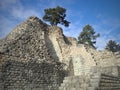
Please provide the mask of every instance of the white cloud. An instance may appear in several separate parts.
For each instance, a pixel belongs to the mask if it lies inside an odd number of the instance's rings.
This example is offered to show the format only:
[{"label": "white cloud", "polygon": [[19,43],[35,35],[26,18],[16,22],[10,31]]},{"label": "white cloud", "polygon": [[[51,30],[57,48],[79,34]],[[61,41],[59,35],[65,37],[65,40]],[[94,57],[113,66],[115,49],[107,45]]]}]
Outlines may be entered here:
[{"label": "white cloud", "polygon": [[39,13],[36,9],[30,8],[30,5],[27,9],[26,5],[25,7],[19,0],[16,4],[18,5],[13,6],[11,12],[10,12],[12,16],[13,16],[19,19],[25,19],[29,17],[30,16],[34,16],[41,17],[40,12],[39,10]]},{"label": "white cloud", "polygon": [[7,7],[9,5],[14,4],[19,1],[17,0],[1,0],[0,2],[0,6],[3,7]]},{"label": "white cloud", "polygon": [[[11,15],[14,19],[15,17],[15,20],[22,20],[22,21],[29,17],[30,16],[36,16],[40,18],[42,17],[42,13],[44,9],[50,7],[54,7],[60,4],[60,5],[64,4],[64,1],[61,1],[59,2],[55,0],[46,0],[48,1],[40,0],[35,0],[35,2],[38,2],[35,7],[27,6],[27,7],[24,5],[23,4],[20,0],[2,0],[0,4],[1,8],[5,10],[4,11],[8,12],[9,13],[9,17],[5,17],[7,16],[3,14],[4,18],[2,17],[3,18],[1,22],[2,24],[0,25],[1,33],[5,33],[2,35],[1,36],[5,35],[12,30],[14,25],[12,24],[13,22],[16,26],[16,23],[13,18],[11,21],[10,17]],[[76,28],[75,28],[73,25],[69,27],[67,31],[66,29],[68,28],[65,28],[65,33],[69,36],[77,36],[77,32],[74,32],[77,30],[73,31],[72,29],[78,29]],[[41,9],[36,8],[38,5],[40,8]],[[65,1],[68,2],[70,1]],[[8,26],[10,27],[5,27]]]},{"label": "white cloud", "polygon": [[65,28],[64,26],[60,26],[63,28],[64,32],[65,35],[68,36],[77,38],[82,29],[82,24],[81,26],[79,20],[78,22],[72,23],[71,23],[69,27]]},{"label": "white cloud", "polygon": [[5,18],[7,17],[1,16],[0,16],[1,19],[0,24],[0,38],[3,38],[5,36],[15,27],[14,23],[15,22],[10,19]]},{"label": "white cloud", "polygon": [[[115,37],[111,35],[107,36],[108,35],[103,35],[105,36],[102,36],[98,38],[97,38],[96,43],[95,47],[96,46],[98,50],[103,50],[108,42],[110,40],[114,40],[115,41],[120,40],[120,38],[119,40],[120,35],[115,36]],[[117,40],[117,38],[118,38],[118,39]]]},{"label": "white cloud", "polygon": [[[22,4],[21,1],[22,0],[3,0],[1,1],[0,2],[0,7],[7,11],[9,11],[10,16],[13,16],[15,19],[20,20],[24,20],[28,17],[32,15],[37,16],[40,18],[42,17],[42,13],[44,9],[50,7],[54,7],[58,5],[62,5],[63,7],[65,6],[73,4],[74,2],[75,1],[71,0],[72,2],[72,3],[68,0],[65,1],[67,4],[65,5],[64,1],[51,0],[45,0],[47,1],[41,0],[36,0],[38,1],[37,5],[41,8],[37,9],[35,5],[35,8],[34,8],[30,6],[27,7]],[[120,27],[120,23],[119,19],[115,18],[107,18],[102,15],[103,14],[98,14],[96,17],[98,18],[98,22],[96,23],[90,23],[93,27],[95,29],[96,33],[100,33],[101,35],[97,40],[96,47],[97,45],[98,49],[103,49],[108,41],[108,40],[113,39],[111,40],[116,40],[120,39],[120,35],[119,33],[115,36],[111,35],[111,32],[115,32],[113,31]],[[68,36],[76,37],[77,38],[82,29],[85,24],[82,23],[84,16],[84,12],[82,11],[74,13],[74,11],[69,8],[68,10],[67,7],[65,7],[67,10],[67,16],[68,20],[74,20],[70,25],[68,28],[63,27],[65,26],[60,26],[63,28],[64,32],[65,35]],[[0,33],[0,37],[2,37],[12,30],[16,22],[12,19],[12,21],[9,17],[5,17],[4,14],[1,18],[0,25],[0,29],[1,29]],[[75,22],[75,19],[78,18],[77,22]]]},{"label": "white cloud", "polygon": [[96,29],[94,30],[97,30],[98,34],[99,32],[101,36],[95,41],[97,41],[95,46],[99,47],[97,48],[101,50],[105,48],[106,44],[109,40],[113,40],[117,41],[120,40],[119,37],[120,39],[120,34],[118,33],[117,32],[114,36],[113,34],[115,31],[116,33],[119,27],[120,29],[120,21],[118,19],[114,18],[115,19],[107,18],[101,18],[101,21],[94,25],[92,26]]},{"label": "white cloud", "polygon": [[98,38],[95,46],[96,46],[98,50],[103,50],[105,48],[107,41],[108,40],[104,37],[99,37],[101,38]]},{"label": "white cloud", "polygon": [[30,16],[36,16],[40,18],[41,18],[41,13],[38,13],[37,10],[36,10],[32,8],[26,8],[26,6],[23,6],[21,2],[19,1],[21,0],[2,0],[1,5],[0,3],[1,8],[0,9],[5,11],[10,14],[9,15],[9,16],[3,13],[0,15],[1,20],[0,23],[0,38],[1,38],[8,34],[15,26],[16,25],[18,24],[16,20],[21,20],[19,21],[23,20],[22,21],[29,17]]},{"label": "white cloud", "polygon": [[29,17],[30,16],[34,16],[41,17],[41,16],[37,11],[30,9],[25,9],[21,7],[17,9],[13,9],[11,13],[14,17],[21,19],[25,19]]},{"label": "white cloud", "polygon": [[12,16],[17,18],[18,19],[25,19],[30,16],[36,16],[41,17],[41,12],[40,14],[41,11],[38,12],[35,8],[30,8],[33,6],[27,6],[29,7],[24,6],[20,0],[2,0],[1,5],[0,3],[1,8],[5,10],[6,11],[8,11],[11,16],[12,14]]},{"label": "white cloud", "polygon": [[96,16],[98,19],[102,17],[102,14],[100,13]]}]

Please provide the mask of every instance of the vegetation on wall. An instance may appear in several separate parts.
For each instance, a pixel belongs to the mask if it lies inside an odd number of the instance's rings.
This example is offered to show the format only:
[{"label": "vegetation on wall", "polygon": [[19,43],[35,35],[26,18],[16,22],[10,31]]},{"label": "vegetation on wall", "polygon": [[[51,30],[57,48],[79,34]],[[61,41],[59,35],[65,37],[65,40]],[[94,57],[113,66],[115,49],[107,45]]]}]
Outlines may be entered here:
[{"label": "vegetation on wall", "polygon": [[79,34],[78,39],[78,43],[79,43],[92,46],[92,47],[96,47],[94,45],[96,42],[96,38],[100,36],[100,34],[96,34],[96,32],[95,32],[93,27],[92,26],[88,24],[87,26],[86,24],[85,28],[84,26],[82,32]]},{"label": "vegetation on wall", "polygon": [[[58,26],[56,25],[61,24],[65,26],[66,27],[68,27],[70,23],[70,22],[65,19],[66,15],[66,9],[62,7],[58,6],[54,8],[49,8],[44,10],[45,14],[43,17],[43,20],[50,23],[52,26]],[[100,38],[100,34],[98,32],[97,35],[94,29],[91,25],[87,24],[89,25],[84,26],[78,37],[78,42],[79,44],[83,44],[91,46],[95,48],[96,40],[99,36]],[[105,48],[107,50],[114,52],[120,51],[120,44],[118,44],[114,41],[110,40],[107,44]]]},{"label": "vegetation on wall", "polygon": [[114,52],[120,52],[120,43],[119,45],[116,41],[112,40],[109,40],[105,48],[107,50]]},{"label": "vegetation on wall", "polygon": [[43,20],[49,22],[50,22],[50,24],[54,26],[60,24],[64,25],[64,26],[68,27],[70,23],[69,21],[65,20],[66,14],[66,9],[59,6],[55,7],[57,8],[49,8],[44,10],[45,14],[43,17]]}]

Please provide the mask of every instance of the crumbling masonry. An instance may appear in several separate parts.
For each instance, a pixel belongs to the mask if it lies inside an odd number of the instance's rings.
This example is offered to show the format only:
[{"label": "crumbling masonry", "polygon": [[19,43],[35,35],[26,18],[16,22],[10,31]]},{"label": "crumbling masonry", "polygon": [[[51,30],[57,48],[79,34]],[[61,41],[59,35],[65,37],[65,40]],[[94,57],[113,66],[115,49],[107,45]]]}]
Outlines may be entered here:
[{"label": "crumbling masonry", "polygon": [[30,17],[24,22],[19,25],[10,33],[4,38],[0,40],[0,90],[120,90],[120,54],[118,53],[114,53],[107,51],[98,51],[88,46],[80,44],[77,44],[77,40],[74,38],[70,37],[66,37],[63,33],[62,29],[56,26],[50,26],[42,22],[39,18],[35,17]]}]

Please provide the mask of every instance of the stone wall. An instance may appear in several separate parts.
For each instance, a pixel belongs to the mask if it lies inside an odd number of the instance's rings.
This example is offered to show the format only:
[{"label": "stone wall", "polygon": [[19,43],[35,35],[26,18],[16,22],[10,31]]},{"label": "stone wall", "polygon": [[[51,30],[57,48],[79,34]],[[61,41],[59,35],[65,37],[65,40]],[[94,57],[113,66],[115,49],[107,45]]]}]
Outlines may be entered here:
[{"label": "stone wall", "polygon": [[1,77],[0,81],[2,82],[0,88],[1,86],[1,90],[57,90],[64,77],[64,72],[63,72],[58,69],[57,68],[56,64],[44,63],[46,62],[40,63],[36,63],[35,61],[31,61],[27,63],[20,62],[14,61],[10,61],[6,62],[2,67],[1,73],[2,72],[0,79]]},{"label": "stone wall", "polygon": [[2,90],[57,90],[64,77],[66,74],[65,70],[63,69],[63,65],[51,55],[52,51],[49,48],[46,41],[45,31],[46,31],[48,26],[36,17],[30,17],[24,22],[19,25],[8,35],[4,39],[0,40],[0,86]]},{"label": "stone wall", "polygon": [[[76,39],[71,37],[67,37],[63,35],[62,29],[58,27],[50,27],[52,26],[48,27],[48,34],[45,36],[49,39],[46,39],[46,42],[49,44],[47,44],[50,50],[51,48],[51,51],[55,51],[52,53],[57,56],[53,58],[60,60],[59,61],[66,64],[68,69],[69,69],[69,66],[71,66],[70,63],[70,58],[72,58],[73,67],[74,68],[69,70],[73,70],[75,75],[82,74],[81,69],[82,71],[84,67],[85,68],[90,69],[91,66],[96,66],[96,62],[93,59],[90,53],[88,53],[85,47],[83,46],[85,45],[78,45]],[[73,72],[73,71],[70,71],[72,72]]]},{"label": "stone wall", "polygon": [[[52,50],[50,51],[55,51],[51,54],[53,54],[53,58],[57,59],[61,62],[65,63],[69,69],[70,63],[70,58],[72,58],[73,64],[72,63],[74,69],[75,70],[71,71],[72,73],[74,71],[74,75],[82,74],[82,70],[83,71],[87,73],[89,73],[91,68],[91,67],[96,66],[102,67],[115,66],[120,65],[120,54],[115,54],[111,52],[105,50],[101,51],[99,51],[89,46],[81,44],[78,44],[76,39],[71,37],[68,37],[64,36],[62,29],[58,27],[55,27],[49,26],[47,30],[48,34],[47,32],[46,37],[49,38],[45,40],[48,42],[48,47]],[[52,49],[51,47],[52,45]]]},{"label": "stone wall", "polygon": [[[105,51],[98,51],[91,47],[82,44],[78,44],[76,39],[71,37],[66,37],[63,33],[62,29],[60,27],[47,25],[40,20],[36,17],[30,17],[24,22],[19,25],[9,34],[4,39],[0,40],[0,85],[3,90],[31,90],[38,90],[36,89],[45,90],[58,90],[56,89],[62,81],[67,72],[65,70],[69,70],[69,75],[83,75],[91,73],[92,66],[93,67],[97,67],[120,66],[120,54],[115,54],[111,52]],[[109,72],[117,70],[115,69],[117,68],[108,69],[98,68],[98,70],[103,70],[104,73],[106,69]]]},{"label": "stone wall", "polygon": [[110,66],[104,67],[94,66],[96,67],[92,67],[90,71],[92,72],[90,73],[97,73],[98,72],[104,74],[118,77],[119,75],[119,67],[117,66]]},{"label": "stone wall", "polygon": [[89,53],[90,53],[97,65],[98,66],[102,67],[115,66],[119,66],[120,64],[120,53],[115,53],[105,50],[100,50],[102,51],[98,50],[97,50],[87,47],[88,54]]},{"label": "stone wall", "polygon": [[7,55],[12,58],[13,57],[24,58],[24,62],[25,61],[32,59],[31,60],[33,59],[39,61],[39,62],[45,60],[52,60],[49,55],[48,51],[48,47],[47,49],[46,46],[44,34],[44,30],[45,26],[44,23],[37,18],[35,17],[31,17],[24,22],[17,26],[0,44],[0,53],[4,55]]}]

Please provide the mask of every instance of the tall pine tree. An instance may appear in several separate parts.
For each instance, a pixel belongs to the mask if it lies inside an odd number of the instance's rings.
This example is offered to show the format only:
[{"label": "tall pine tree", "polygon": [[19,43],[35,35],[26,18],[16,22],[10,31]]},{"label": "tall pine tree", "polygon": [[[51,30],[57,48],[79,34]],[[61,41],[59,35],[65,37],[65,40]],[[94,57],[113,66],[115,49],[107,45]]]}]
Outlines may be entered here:
[{"label": "tall pine tree", "polygon": [[85,45],[89,45],[95,48],[94,44],[96,43],[96,38],[100,36],[100,34],[96,34],[93,27],[88,24],[88,25],[85,26],[80,34],[78,38],[78,43],[85,44]]},{"label": "tall pine tree", "polygon": [[120,44],[117,44],[117,42],[112,40],[109,40],[105,48],[107,50],[114,52],[118,52],[119,51],[120,53]]},{"label": "tall pine tree", "polygon": [[70,22],[66,20],[65,21],[66,13],[66,9],[59,6],[55,7],[57,8],[49,8],[44,10],[45,14],[43,17],[43,20],[49,22],[50,22],[51,25],[54,25],[61,24],[67,27],[69,26]]}]

